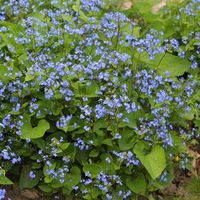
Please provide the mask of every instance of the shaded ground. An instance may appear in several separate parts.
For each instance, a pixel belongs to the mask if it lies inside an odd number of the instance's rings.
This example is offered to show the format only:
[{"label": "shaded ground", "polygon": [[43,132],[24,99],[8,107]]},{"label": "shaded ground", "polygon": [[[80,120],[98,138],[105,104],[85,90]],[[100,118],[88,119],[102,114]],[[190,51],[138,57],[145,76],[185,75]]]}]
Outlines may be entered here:
[{"label": "shaded ground", "polygon": [[6,191],[6,196],[5,200],[9,200],[10,197],[10,200],[59,200],[65,200],[65,198],[63,196],[59,195],[54,195],[47,197],[49,196],[44,196],[42,193],[35,189],[27,189],[20,191],[19,185],[16,183],[10,186],[5,187]]},{"label": "shaded ground", "polygon": [[[200,200],[200,178],[199,178],[192,176],[190,172],[183,172],[183,171],[177,173],[177,177],[176,178],[169,187],[161,191],[159,191],[156,200]],[[62,197],[64,196],[58,195],[54,195],[49,197],[44,195],[35,189],[28,189],[20,191],[18,184],[15,183],[14,185],[6,187],[6,195],[7,193],[5,200],[11,199],[12,200],[70,200],[67,198]]]}]

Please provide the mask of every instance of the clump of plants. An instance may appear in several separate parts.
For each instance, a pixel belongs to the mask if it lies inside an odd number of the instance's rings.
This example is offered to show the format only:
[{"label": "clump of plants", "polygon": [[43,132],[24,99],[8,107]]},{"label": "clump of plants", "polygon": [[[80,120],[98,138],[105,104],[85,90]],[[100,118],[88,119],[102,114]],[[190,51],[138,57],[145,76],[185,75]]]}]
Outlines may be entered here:
[{"label": "clump of plants", "polygon": [[[147,26],[129,18],[130,11],[125,12],[114,10],[107,1],[83,0],[20,1],[11,0],[0,2],[0,127],[0,184],[13,184],[7,175],[13,172],[18,175],[21,189],[37,187],[42,191],[49,194],[60,192],[66,195],[83,199],[132,199],[140,195],[147,197],[154,191],[166,187],[174,179],[174,167],[190,168],[190,163],[186,153],[186,144],[199,137],[200,122],[199,115],[200,109],[199,54],[200,48],[199,9],[199,0],[185,1],[179,4],[171,4],[157,14],[153,14],[149,11],[140,13]],[[134,8],[136,13],[141,11],[142,4],[138,3]],[[154,22],[159,19],[159,24]]]}]

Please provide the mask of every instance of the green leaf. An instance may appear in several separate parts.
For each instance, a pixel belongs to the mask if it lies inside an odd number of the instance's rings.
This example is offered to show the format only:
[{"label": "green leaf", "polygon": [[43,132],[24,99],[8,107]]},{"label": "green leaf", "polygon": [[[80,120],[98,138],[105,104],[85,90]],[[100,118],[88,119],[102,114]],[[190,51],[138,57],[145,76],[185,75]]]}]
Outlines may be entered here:
[{"label": "green leaf", "polygon": [[185,59],[183,59],[177,56],[167,53],[166,54],[161,61],[158,67],[158,72],[162,73],[160,74],[165,74],[166,70],[167,71],[169,72],[171,76],[177,76],[181,75],[188,70],[191,64],[190,62]]},{"label": "green leaf", "polygon": [[93,150],[89,153],[89,157],[97,157],[99,154],[99,150],[93,149],[95,150]]},{"label": "green leaf", "polygon": [[61,143],[59,147],[63,150],[66,150],[70,144],[71,143],[62,143],[62,145]]},{"label": "green leaf", "polygon": [[9,185],[14,183],[4,175],[0,175],[0,185]]},{"label": "green leaf", "polygon": [[100,96],[95,92],[99,91],[99,87],[95,81],[92,82],[88,85],[79,86],[81,87],[78,90],[78,82],[77,84],[74,84],[74,88],[75,86],[77,89],[75,92],[76,92],[76,96],[79,97],[87,97],[89,98],[96,97]]},{"label": "green leaf", "polygon": [[98,199],[98,196],[101,195],[101,191],[98,189],[93,187],[91,190],[92,199]]},{"label": "green leaf", "polygon": [[171,134],[174,147],[176,147],[176,151],[181,152],[185,152],[186,148],[186,147],[183,143],[183,139],[179,136],[178,136],[176,132],[174,132]]},{"label": "green leaf", "polygon": [[41,164],[36,162],[35,161],[32,165],[32,169],[40,169],[41,168]]},{"label": "green leaf", "polygon": [[153,179],[154,179],[160,176],[164,169],[165,169],[166,165],[165,151],[164,150],[161,146],[157,145],[153,146],[150,153],[146,154],[145,155],[144,150],[146,146],[144,142],[138,142],[134,147],[134,152],[137,156],[143,165],[149,173]]},{"label": "green leaf", "polygon": [[150,200],[155,200],[155,199],[151,193],[148,198]]},{"label": "green leaf", "polygon": [[0,80],[3,82],[8,81],[10,78],[4,75],[10,72],[6,69],[8,68],[4,66],[0,66]]},{"label": "green leaf", "polygon": [[35,178],[31,178],[29,175],[30,171],[32,170],[31,166],[27,165],[25,166],[24,166],[21,172],[19,183],[20,185],[20,189],[28,188],[32,188],[37,185],[39,181],[42,174],[42,171],[41,170],[36,172],[35,174],[36,176]]},{"label": "green leaf", "polygon": [[67,14],[62,14],[60,15],[63,19],[64,20],[65,20],[69,22],[73,23],[73,17],[71,15]]},{"label": "green leaf", "polygon": [[70,160],[73,162],[74,162],[76,154],[76,147],[71,143],[67,149],[65,150],[66,156],[67,154],[69,158],[70,156]]},{"label": "green leaf", "polygon": [[44,149],[45,147],[45,141],[43,139],[39,138],[35,139],[32,139],[32,143],[37,145],[40,149]]},{"label": "green leaf", "polygon": [[84,164],[83,171],[86,172],[84,173],[89,172],[91,173],[91,177],[93,178],[97,176],[102,170],[100,166],[96,164],[86,164],[85,166]]},{"label": "green leaf", "polygon": [[163,75],[167,72],[169,72],[171,77],[179,76],[181,75],[188,70],[191,65],[191,63],[185,59],[183,59],[177,56],[173,55],[169,53],[164,53],[158,54],[156,55],[154,60],[150,60],[149,55],[145,52],[141,52],[143,53],[135,53],[134,58],[135,56],[135,59],[140,61],[149,65],[149,67],[153,69],[158,71],[159,74]]},{"label": "green leaf", "polygon": [[133,148],[134,144],[135,144],[136,138],[135,139],[133,131],[127,128],[124,128],[124,129],[121,134],[122,137],[118,141],[119,146],[120,150],[127,150]]},{"label": "green leaf", "polygon": [[33,12],[29,14],[28,17],[32,17],[38,19],[42,21],[44,21],[50,18],[48,16],[44,16],[41,12]]},{"label": "green leaf", "polygon": [[103,140],[102,143],[103,144],[110,146],[113,146],[112,139],[108,139],[110,138]]},{"label": "green leaf", "polygon": [[200,131],[200,119],[195,119],[194,121],[196,128],[197,126]]},{"label": "green leaf", "polygon": [[124,117],[128,118],[128,122],[120,122],[118,126],[120,127],[124,127],[126,126],[131,128],[135,128],[137,126],[136,122],[136,118],[137,119],[143,116],[144,115],[144,111],[142,109],[140,110],[135,112],[127,113],[125,112],[123,113]]},{"label": "green leaf", "polygon": [[25,81],[30,81],[34,79],[35,77],[36,76],[32,75],[28,72],[27,72],[25,77]]},{"label": "green leaf", "polygon": [[130,176],[127,178],[126,179],[126,184],[128,188],[132,191],[137,194],[145,195],[146,191],[146,181],[144,175],[142,173],[138,174],[138,175],[134,177]]},{"label": "green leaf", "polygon": [[[14,74],[10,76],[5,76],[5,74],[9,74],[10,73],[7,67],[2,65],[0,65],[0,80],[4,83],[10,82],[8,81],[11,80],[15,78],[15,75]],[[13,73],[16,72],[18,72],[18,69],[14,67],[13,69]]]},{"label": "green leaf", "polygon": [[[102,169],[102,171],[108,174],[116,174],[116,170],[120,169],[118,168],[119,167],[115,165],[115,160],[113,160],[112,156],[109,154],[104,153],[100,156],[101,162],[100,164],[99,162],[99,165]],[[110,160],[110,162],[107,162],[106,159],[109,158]]]},{"label": "green leaf", "polygon": [[31,138],[30,139],[38,138],[42,137],[45,133],[50,127],[49,123],[45,120],[43,119],[39,121],[38,126],[37,126],[33,128],[30,122],[31,121],[27,121],[23,123],[25,124],[21,127],[21,133],[23,133],[19,136],[23,139]]},{"label": "green leaf", "polygon": [[152,180],[152,185],[153,187],[148,189],[150,190],[148,191],[154,191],[155,189],[155,187],[159,189],[163,189],[167,187],[174,179],[175,178],[174,173],[174,167],[172,163],[168,165],[165,170],[167,173],[166,177],[165,175],[166,181],[162,181],[158,178],[159,179]]},{"label": "green leaf", "polygon": [[44,183],[51,183],[53,181],[53,177],[51,176],[46,176],[44,179]]},{"label": "green leaf", "polygon": [[70,171],[69,178],[71,179],[68,179],[70,183],[70,185],[74,186],[79,183],[79,182],[81,179],[81,172],[79,168],[80,167],[74,166],[70,169]]},{"label": "green leaf", "polygon": [[181,116],[181,117],[187,120],[193,120],[196,113],[194,109],[192,109],[188,112],[189,111],[185,111],[185,113],[179,115]]},{"label": "green leaf", "polygon": [[102,128],[106,128],[108,125],[107,121],[106,121],[103,119],[99,119],[94,123],[93,130],[96,131]]},{"label": "green leaf", "polygon": [[44,184],[39,186],[40,190],[44,191],[42,192],[50,193],[52,190],[51,186],[48,184]]},{"label": "green leaf", "polygon": [[85,14],[85,13],[81,11],[79,12],[80,14],[80,19],[84,20],[82,21],[87,21],[88,19],[88,18]]},{"label": "green leaf", "polygon": [[75,5],[72,6],[73,10],[77,12],[80,10],[80,0],[77,0]]}]

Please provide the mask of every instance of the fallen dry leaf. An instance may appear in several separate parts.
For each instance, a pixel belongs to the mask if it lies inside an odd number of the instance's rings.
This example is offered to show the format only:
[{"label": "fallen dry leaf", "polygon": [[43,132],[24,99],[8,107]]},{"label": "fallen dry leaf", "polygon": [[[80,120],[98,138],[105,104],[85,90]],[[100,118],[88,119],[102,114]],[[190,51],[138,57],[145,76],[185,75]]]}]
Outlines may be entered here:
[{"label": "fallen dry leaf", "polygon": [[166,188],[162,190],[161,191],[162,196],[163,195],[172,196],[174,195],[177,189],[177,188],[176,184],[172,184],[174,183],[171,184]]},{"label": "fallen dry leaf", "polygon": [[21,195],[27,198],[28,199],[33,199],[31,200],[38,199],[40,197],[37,191],[35,190],[30,190],[26,189],[26,190],[21,191]]},{"label": "fallen dry leaf", "polygon": [[161,1],[158,5],[157,3],[156,5],[152,7],[152,11],[153,13],[157,13],[162,7],[166,6],[166,0]]},{"label": "fallen dry leaf", "polygon": [[126,1],[128,2],[123,2],[121,6],[121,7],[123,10],[127,10],[131,8],[133,4],[131,1]]},{"label": "fallen dry leaf", "polygon": [[157,13],[160,9],[167,5],[168,2],[176,2],[180,3],[184,1],[185,0],[161,0],[160,3],[159,3],[152,7],[152,11],[153,13]]},{"label": "fallen dry leaf", "polygon": [[190,155],[192,157],[193,157],[192,165],[193,169],[192,174],[196,177],[198,177],[200,174],[200,152],[199,154],[200,145],[198,144],[199,145],[194,145],[187,148],[187,152],[189,156]]}]

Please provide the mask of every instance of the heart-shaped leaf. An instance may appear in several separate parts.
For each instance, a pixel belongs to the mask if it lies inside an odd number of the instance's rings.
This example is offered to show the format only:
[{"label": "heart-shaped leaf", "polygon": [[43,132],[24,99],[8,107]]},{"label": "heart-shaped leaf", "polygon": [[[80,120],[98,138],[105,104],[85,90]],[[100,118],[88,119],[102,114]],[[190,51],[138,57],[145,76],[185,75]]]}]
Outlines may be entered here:
[{"label": "heart-shaped leaf", "polygon": [[21,136],[19,136],[23,139],[31,138],[30,139],[38,138],[42,137],[45,133],[50,127],[48,122],[45,120],[43,119],[39,121],[38,126],[37,126],[33,128],[30,122],[31,121],[27,121],[23,123],[25,124],[21,127]]},{"label": "heart-shaped leaf", "polygon": [[160,74],[163,75],[167,72],[169,72],[171,77],[179,76],[183,74],[184,74],[184,72],[188,71],[188,70],[191,65],[191,63],[185,59],[183,59],[178,56],[173,55],[169,53],[161,53],[156,55],[154,60],[149,59],[149,55],[145,52],[141,52],[143,53],[136,53],[135,56],[136,60],[138,60],[145,63],[149,65],[149,67],[155,70]]},{"label": "heart-shaped leaf", "polygon": [[144,142],[140,142],[136,144],[134,148],[134,153],[136,154],[143,165],[149,173],[153,179],[155,179],[160,176],[164,169],[165,169],[166,165],[165,151],[164,150],[161,146],[157,145],[155,145],[152,149],[150,153],[146,154],[144,152],[145,146]]},{"label": "heart-shaped leaf", "polygon": [[24,166],[21,172],[20,179],[20,187],[21,189],[28,188],[32,188],[37,185],[39,181],[42,174],[42,171],[37,171],[35,174],[35,178],[31,178],[29,175],[30,171],[32,170],[31,167],[32,166],[27,165],[25,166]]}]

